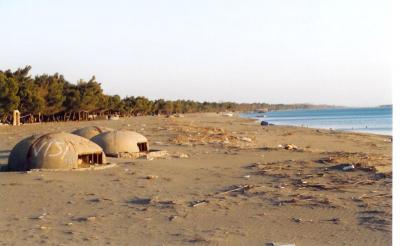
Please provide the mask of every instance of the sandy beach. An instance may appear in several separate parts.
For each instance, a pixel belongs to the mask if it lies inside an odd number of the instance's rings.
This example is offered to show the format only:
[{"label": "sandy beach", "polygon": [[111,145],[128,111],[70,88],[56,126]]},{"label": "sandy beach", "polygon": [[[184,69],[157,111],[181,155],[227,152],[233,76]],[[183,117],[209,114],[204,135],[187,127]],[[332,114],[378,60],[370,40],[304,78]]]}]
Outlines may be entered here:
[{"label": "sandy beach", "polygon": [[[138,159],[106,158],[116,166],[101,170],[64,171],[0,172],[0,207],[0,245],[7,245],[178,245],[268,245],[273,242],[297,245],[390,245],[392,224],[392,145],[389,136],[339,132],[295,127],[273,126],[261,127],[257,121],[237,117],[225,117],[219,114],[204,114],[186,114],[182,117],[159,117],[153,116],[126,118],[118,120],[34,124],[18,126],[0,126],[0,164],[5,165],[10,151],[17,142],[33,134],[60,131],[70,132],[79,128],[93,125],[137,131],[149,139],[151,149],[166,150],[170,155],[160,158]],[[343,170],[352,165],[355,169]]]}]

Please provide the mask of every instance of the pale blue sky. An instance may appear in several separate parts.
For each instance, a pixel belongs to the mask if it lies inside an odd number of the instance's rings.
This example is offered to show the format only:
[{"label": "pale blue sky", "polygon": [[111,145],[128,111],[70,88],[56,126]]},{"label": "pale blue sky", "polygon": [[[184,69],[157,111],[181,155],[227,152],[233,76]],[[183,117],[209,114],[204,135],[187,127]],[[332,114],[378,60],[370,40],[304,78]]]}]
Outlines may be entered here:
[{"label": "pale blue sky", "polygon": [[0,69],[15,68],[29,64],[33,66],[32,74],[61,72],[70,82],[75,82],[80,78],[88,79],[95,74],[108,94],[143,96],[151,98],[208,100],[219,101],[286,103],[302,102],[360,106],[378,105],[391,103],[390,62],[390,34],[391,30],[390,1],[386,0],[239,0],[203,0],[199,1],[181,0],[112,1],[0,0]]}]

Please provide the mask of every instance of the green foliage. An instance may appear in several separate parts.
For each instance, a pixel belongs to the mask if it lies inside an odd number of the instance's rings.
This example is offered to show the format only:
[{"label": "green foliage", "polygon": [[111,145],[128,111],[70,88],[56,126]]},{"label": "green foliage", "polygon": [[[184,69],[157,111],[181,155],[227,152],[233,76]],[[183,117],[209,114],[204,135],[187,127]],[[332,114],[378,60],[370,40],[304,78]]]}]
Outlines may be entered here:
[{"label": "green foliage", "polygon": [[27,66],[13,72],[10,70],[0,71],[0,119],[10,114],[12,110],[19,109],[22,114],[33,114],[54,115],[59,113],[76,112],[85,111],[91,113],[95,113],[104,112],[113,113],[117,112],[125,115],[146,115],[201,112],[238,111],[251,111],[262,108],[267,108],[271,110],[283,109],[304,108],[313,107],[313,105],[303,104],[286,105],[280,104],[273,105],[260,103],[246,104],[241,104],[229,102],[198,102],[187,100],[166,101],[162,99],[154,100],[150,100],[145,97],[127,97],[121,100],[120,96],[116,95],[110,96],[104,94],[100,83],[97,82],[94,76],[88,81],[80,80],[75,85],[65,80],[63,76],[57,73],[53,75],[42,74],[32,78],[29,74],[31,67]]},{"label": "green foliage", "polygon": [[35,87],[35,96],[37,96],[44,101],[42,106],[39,111],[44,114],[49,115],[57,113],[63,110],[63,104],[65,100],[64,91],[64,85],[66,82],[63,76],[56,73],[51,76],[45,74],[35,77],[34,81]]},{"label": "green foliage", "polygon": [[9,72],[4,73],[0,70],[0,114],[2,115],[7,114],[12,112],[12,110],[17,109],[19,105],[20,101],[20,99],[18,95],[19,86],[17,81],[11,74],[11,77]]}]

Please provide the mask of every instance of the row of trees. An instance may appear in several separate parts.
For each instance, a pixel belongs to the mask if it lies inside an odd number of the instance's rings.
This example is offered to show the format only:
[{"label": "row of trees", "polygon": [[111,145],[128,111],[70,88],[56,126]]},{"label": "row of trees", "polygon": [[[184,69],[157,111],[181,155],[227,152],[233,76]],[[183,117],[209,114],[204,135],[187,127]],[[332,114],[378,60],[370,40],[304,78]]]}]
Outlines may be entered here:
[{"label": "row of trees", "polygon": [[44,74],[31,77],[29,73],[31,69],[30,65],[15,71],[8,70],[4,71],[0,71],[0,118],[3,122],[7,120],[13,110],[18,109],[22,115],[35,115],[39,114],[46,115],[53,115],[63,113],[80,112],[84,111],[93,114],[97,114],[101,112],[107,112],[107,114],[116,113],[124,115],[144,115],[201,112],[240,111],[248,111],[260,108],[268,108],[273,110],[298,107],[303,108],[312,106],[307,104],[285,105],[281,104],[275,105],[257,103],[251,104],[241,104],[229,102],[197,102],[189,100],[182,100],[170,101],[161,99],[155,100],[150,100],[145,97],[127,97],[122,99],[117,95],[105,95],[100,84],[94,76],[88,81],[80,80],[75,84],[69,82],[65,80],[64,76],[57,73],[53,75]]}]

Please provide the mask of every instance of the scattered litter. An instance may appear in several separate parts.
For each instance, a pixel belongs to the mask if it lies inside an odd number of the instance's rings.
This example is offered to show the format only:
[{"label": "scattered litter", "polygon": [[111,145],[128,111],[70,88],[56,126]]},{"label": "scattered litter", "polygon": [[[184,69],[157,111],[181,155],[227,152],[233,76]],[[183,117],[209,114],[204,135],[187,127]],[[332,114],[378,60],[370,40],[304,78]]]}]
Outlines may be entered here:
[{"label": "scattered litter", "polygon": [[328,219],[325,221],[329,221],[335,223],[333,224],[338,224],[340,222],[340,218],[334,217],[335,218]]},{"label": "scattered litter", "polygon": [[341,169],[344,171],[350,171],[355,169],[354,165],[348,165],[344,167]]},{"label": "scattered litter", "polygon": [[204,205],[210,202],[207,200],[197,200],[192,202],[191,203],[191,207],[196,207],[202,205]]},{"label": "scattered litter", "polygon": [[297,223],[303,222],[302,221],[302,219],[300,218],[292,218],[292,222],[293,221]]},{"label": "scattered litter", "polygon": [[87,221],[91,221],[91,222],[96,220],[96,217],[94,216],[89,216],[88,218],[87,216],[85,220]]},{"label": "scattered litter", "polygon": [[247,190],[251,189],[255,187],[254,185],[242,185],[236,186],[235,184],[234,188],[221,192],[217,193],[217,195],[225,194],[233,192],[243,192]]},{"label": "scattered litter", "polygon": [[94,216],[89,216],[87,217],[81,217],[76,219],[76,221],[81,222],[92,222],[96,220],[96,217]]},{"label": "scattered litter", "polygon": [[313,222],[313,220],[304,220],[300,218],[292,218],[292,221],[298,223],[309,222]]},{"label": "scattered litter", "polygon": [[287,244],[289,243],[284,243],[270,242],[271,243],[267,243],[266,246],[295,246],[295,244],[290,244],[292,243]]},{"label": "scattered litter", "polygon": [[156,175],[150,175],[146,176],[146,179],[153,180],[151,179],[156,179],[159,177]]},{"label": "scattered litter", "polygon": [[284,149],[289,150],[298,150],[299,149],[296,145],[292,144],[286,144],[285,146],[284,144]]},{"label": "scattered litter", "polygon": [[222,116],[231,117],[233,117],[233,113],[222,113]]},{"label": "scattered litter", "polygon": [[355,169],[355,166],[351,164],[340,164],[333,166],[329,167],[329,169],[334,169],[344,171],[351,171]]},{"label": "scattered litter", "polygon": [[254,145],[253,139],[249,137],[244,137],[236,136],[227,132],[225,129],[220,128],[216,128],[195,126],[191,125],[187,125],[181,126],[171,129],[177,132],[179,134],[170,140],[171,143],[180,145],[184,146],[203,145],[209,144],[216,145],[221,145],[240,148],[247,148]]},{"label": "scattered litter", "polygon": [[148,160],[152,160],[156,158],[165,158],[169,156],[169,153],[165,150],[152,150],[147,153],[146,154],[146,159]]},{"label": "scattered litter", "polygon": [[44,213],[36,217],[34,217],[31,219],[43,220],[44,218],[47,214],[48,213]]},{"label": "scattered litter", "polygon": [[172,221],[178,218],[178,216],[174,215],[172,217],[171,215],[168,219],[170,220],[168,221]]},{"label": "scattered litter", "polygon": [[155,198],[136,198],[129,201],[127,202],[129,203],[139,205],[148,205],[152,203],[155,203],[157,200],[156,196]]},{"label": "scattered litter", "polygon": [[[369,153],[351,152],[335,151],[337,152],[327,152],[323,153],[330,156],[328,157],[322,158],[316,162],[327,164],[337,164],[336,166],[328,167],[331,169],[336,169],[344,171],[343,169],[344,167],[353,165],[355,169],[370,172],[390,174],[392,170],[392,159],[390,155],[385,155]],[[353,167],[348,167],[348,171],[353,170]]]},{"label": "scattered litter", "polygon": [[111,117],[110,115],[109,120],[119,120],[120,116],[119,118],[119,115],[114,115],[112,116]]},{"label": "scattered litter", "polygon": [[179,154],[174,156],[177,158],[188,158],[190,157],[186,154],[182,153]]},{"label": "scattered litter", "polygon": [[247,137],[240,137],[239,139],[242,141],[248,142],[252,142],[252,139]]}]

